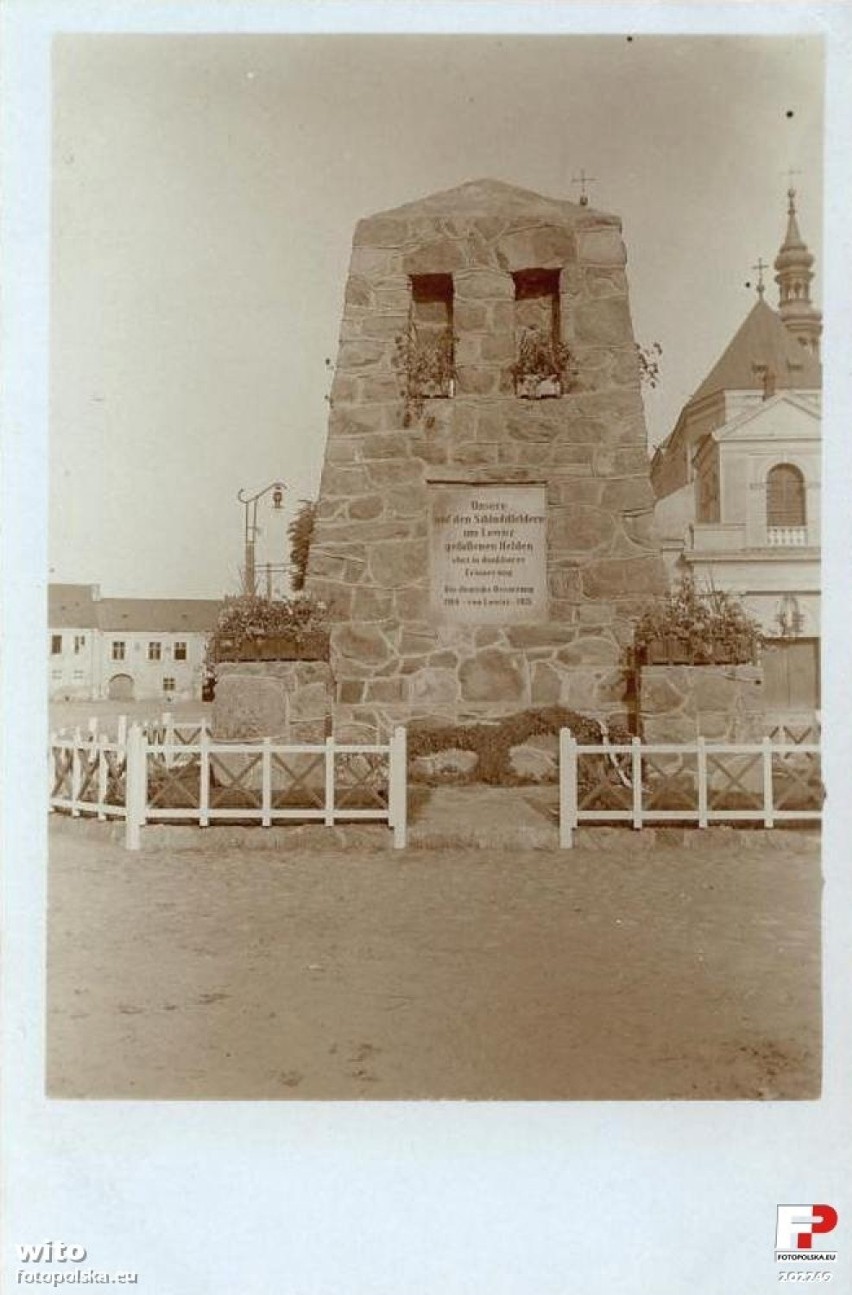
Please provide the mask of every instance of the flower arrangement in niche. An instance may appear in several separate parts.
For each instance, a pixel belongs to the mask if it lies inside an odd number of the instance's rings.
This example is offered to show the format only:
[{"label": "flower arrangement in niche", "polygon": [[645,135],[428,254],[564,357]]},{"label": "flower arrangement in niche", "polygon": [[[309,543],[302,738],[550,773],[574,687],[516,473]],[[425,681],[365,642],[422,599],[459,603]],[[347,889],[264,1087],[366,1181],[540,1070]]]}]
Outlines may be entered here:
[{"label": "flower arrangement in niche", "polygon": [[324,603],[307,595],[278,600],[246,595],[226,598],[219,613],[216,626],[207,641],[207,662],[245,660],[308,659],[327,659],[328,650],[327,608]]},{"label": "flower arrangement in niche", "polygon": [[517,346],[517,357],[511,369],[517,395],[524,398],[537,398],[562,395],[572,384],[576,369],[570,350],[565,344],[549,335],[541,329],[526,327],[519,336]]},{"label": "flower arrangement in niche", "polygon": [[450,330],[419,330],[410,323],[406,333],[396,336],[396,350],[392,363],[400,380],[405,408],[404,425],[408,426],[423,413],[425,401],[431,398],[446,398],[453,395],[456,374],[454,363],[455,338]]},{"label": "flower arrangement in niche", "polygon": [[636,660],[642,664],[748,664],[757,661],[762,637],[759,622],[748,613],[736,597],[711,586],[703,592],[697,588],[694,578],[688,574],[681,577],[679,585],[666,596],[655,601],[642,615],[635,626],[633,643]]}]

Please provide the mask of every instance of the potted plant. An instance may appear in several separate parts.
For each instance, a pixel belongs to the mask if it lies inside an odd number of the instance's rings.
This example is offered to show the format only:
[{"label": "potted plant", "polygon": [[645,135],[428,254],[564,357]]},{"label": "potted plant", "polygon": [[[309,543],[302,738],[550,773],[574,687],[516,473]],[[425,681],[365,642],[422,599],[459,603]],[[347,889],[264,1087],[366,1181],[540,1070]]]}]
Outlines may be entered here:
[{"label": "potted plant", "polygon": [[734,596],[711,587],[705,591],[698,590],[692,576],[684,575],[676,588],[663,598],[656,600],[642,615],[634,628],[634,653],[638,664],[749,664],[757,659],[761,637],[760,625]]},{"label": "potted plant", "polygon": [[454,357],[455,337],[449,329],[435,330],[419,330],[411,323],[405,333],[396,337],[396,352],[392,363],[400,379],[405,408],[404,425],[408,427],[413,419],[421,415],[426,399],[451,397],[454,393],[455,375]]},{"label": "potted plant", "polygon": [[555,339],[540,329],[528,327],[520,334],[516,361],[511,367],[516,395],[522,398],[534,399],[561,396],[570,384],[574,366],[570,351],[562,342]]},{"label": "potted plant", "polygon": [[247,596],[225,598],[216,626],[208,641],[208,660],[213,664],[222,661],[277,660],[324,660],[328,658],[327,610],[324,604],[306,594],[295,598],[276,600]]}]

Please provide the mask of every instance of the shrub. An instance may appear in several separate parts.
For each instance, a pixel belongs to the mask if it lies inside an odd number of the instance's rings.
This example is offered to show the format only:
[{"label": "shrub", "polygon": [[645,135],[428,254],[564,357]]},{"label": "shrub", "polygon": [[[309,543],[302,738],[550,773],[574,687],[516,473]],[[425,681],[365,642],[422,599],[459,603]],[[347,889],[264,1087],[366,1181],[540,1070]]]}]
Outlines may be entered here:
[{"label": "shrub", "polygon": [[258,655],[258,647],[271,639],[285,639],[291,641],[296,651],[310,647],[315,650],[318,643],[327,642],[327,609],[325,604],[307,595],[278,600],[242,595],[225,598],[214,629],[207,642],[207,660],[210,665],[221,660],[252,659]]},{"label": "shrub", "polygon": [[449,750],[472,751],[478,756],[477,764],[469,774],[455,774],[455,782],[482,782],[495,785],[517,785],[526,781],[513,771],[510,761],[510,750],[537,735],[558,735],[563,727],[568,728],[580,744],[602,744],[605,735],[614,744],[629,742],[632,736],[622,725],[610,723],[604,730],[598,721],[558,705],[517,712],[494,722],[484,723],[433,725],[426,721],[412,721],[408,728],[408,753],[410,759]]},{"label": "shrub", "polygon": [[634,629],[633,644],[637,662],[647,661],[657,643],[666,644],[668,652],[676,651],[684,659],[699,664],[722,660],[749,664],[757,659],[762,636],[759,622],[748,613],[736,597],[712,587],[701,592],[690,575],[684,575],[676,588],[664,597],[657,599],[641,616]]}]

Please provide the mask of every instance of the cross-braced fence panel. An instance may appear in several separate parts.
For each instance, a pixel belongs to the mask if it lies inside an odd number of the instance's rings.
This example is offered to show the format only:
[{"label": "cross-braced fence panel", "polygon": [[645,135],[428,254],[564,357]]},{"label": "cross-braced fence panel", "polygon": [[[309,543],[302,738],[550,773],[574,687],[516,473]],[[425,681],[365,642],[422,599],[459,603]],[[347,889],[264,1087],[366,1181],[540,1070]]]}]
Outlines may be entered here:
[{"label": "cross-braced fence panel", "polygon": [[326,782],[325,773],[326,758],[324,749],[312,752],[294,750],[285,754],[274,750],[271,759],[271,804],[273,809],[288,809],[301,808],[305,810],[319,812],[324,811]]},{"label": "cross-braced fence panel", "polygon": [[760,743],[711,743],[699,737],[694,743],[643,743],[637,738],[628,745],[578,745],[567,728],[560,735],[560,843],[567,848],[573,843],[573,832],[581,823],[628,823],[635,828],[654,823],[676,822],[693,823],[702,828],[716,822],[761,824],[771,829],[778,822],[819,821],[823,799],[819,745],[802,740],[778,744],[767,737]]},{"label": "cross-braced fence panel", "polygon": [[335,803],[337,808],[368,812],[373,811],[383,817],[387,812],[389,797],[389,755],[387,751],[362,752],[344,749],[336,754],[335,765]]}]

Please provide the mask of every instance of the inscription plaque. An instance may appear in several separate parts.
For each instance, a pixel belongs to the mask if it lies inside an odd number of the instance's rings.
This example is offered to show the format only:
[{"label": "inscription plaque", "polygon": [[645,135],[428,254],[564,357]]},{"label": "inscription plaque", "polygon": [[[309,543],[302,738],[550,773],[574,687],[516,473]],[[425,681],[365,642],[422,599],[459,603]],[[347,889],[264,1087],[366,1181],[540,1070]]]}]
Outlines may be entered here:
[{"label": "inscription plaque", "polygon": [[516,485],[436,484],[429,487],[431,603],[433,612],[445,620],[467,623],[499,623],[545,619],[547,611],[545,486],[541,485]]}]

